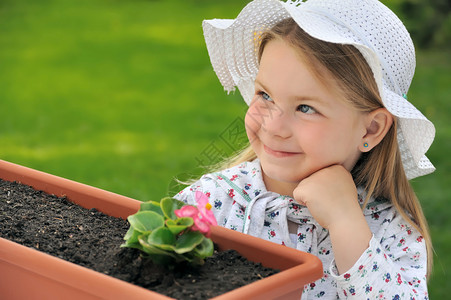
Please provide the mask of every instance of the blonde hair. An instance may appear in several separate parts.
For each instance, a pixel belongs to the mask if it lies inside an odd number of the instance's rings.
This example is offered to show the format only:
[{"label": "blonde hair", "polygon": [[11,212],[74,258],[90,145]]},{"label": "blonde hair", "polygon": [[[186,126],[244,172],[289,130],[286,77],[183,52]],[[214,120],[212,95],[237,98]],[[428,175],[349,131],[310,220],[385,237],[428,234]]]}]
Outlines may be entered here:
[{"label": "blonde hair", "polygon": [[[362,112],[370,112],[383,106],[381,98],[371,69],[362,55],[354,46],[330,43],[318,40],[308,35],[297,25],[293,19],[286,19],[275,26],[270,30],[262,34],[259,43],[258,59],[260,59],[267,43],[279,37],[298,50],[301,57],[308,61],[312,72],[321,82],[326,83],[327,79],[333,78],[337,87],[345,96],[344,98],[358,110]],[[390,200],[402,217],[418,230],[425,240],[428,259],[428,277],[432,270],[432,245],[427,223],[420,204],[405,174],[397,141],[397,122],[395,117],[393,124],[382,141],[370,151],[363,154],[351,172],[356,185],[366,187],[367,195],[363,207],[367,205],[370,198],[383,197]],[[213,170],[222,170],[256,158],[255,154],[250,145],[234,156],[214,166]]]}]

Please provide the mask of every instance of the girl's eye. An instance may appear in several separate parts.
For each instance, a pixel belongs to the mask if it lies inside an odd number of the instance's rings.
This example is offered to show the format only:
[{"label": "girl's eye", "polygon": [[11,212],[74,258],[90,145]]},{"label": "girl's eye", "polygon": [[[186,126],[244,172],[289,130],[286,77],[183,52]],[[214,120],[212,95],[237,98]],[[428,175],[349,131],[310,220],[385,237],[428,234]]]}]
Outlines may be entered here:
[{"label": "girl's eye", "polygon": [[297,109],[299,111],[306,114],[312,114],[316,113],[316,110],[310,106],[306,105],[299,105]]},{"label": "girl's eye", "polygon": [[259,92],[258,94],[266,101],[272,101],[270,102],[274,101],[272,99],[267,93],[263,92]]}]

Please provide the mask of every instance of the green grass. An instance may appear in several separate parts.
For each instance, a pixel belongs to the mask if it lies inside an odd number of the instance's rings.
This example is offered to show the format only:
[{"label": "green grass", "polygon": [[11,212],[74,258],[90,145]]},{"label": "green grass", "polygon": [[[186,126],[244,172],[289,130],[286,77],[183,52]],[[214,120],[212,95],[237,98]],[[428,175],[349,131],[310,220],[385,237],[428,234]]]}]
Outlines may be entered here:
[{"label": "green grass", "polygon": [[192,157],[202,151],[218,134],[218,129],[225,128],[239,113],[244,113],[244,105],[238,96],[226,97],[212,71],[203,40],[201,22],[204,17],[226,16],[225,12],[237,10],[238,5],[230,1],[220,6],[204,1],[41,1],[3,1],[0,5],[0,97],[2,104],[0,151],[1,158],[140,199],[159,198],[167,193],[167,186],[173,176],[194,169],[197,163]]},{"label": "green grass", "polygon": [[[175,176],[199,174],[198,161],[211,142],[226,152],[232,151],[220,139],[220,134],[239,117],[243,117],[246,107],[238,93],[230,95],[224,93],[212,70],[202,36],[201,20],[211,18],[233,18],[243,6],[243,1],[173,0],[166,1],[62,0],[1,0],[0,7],[0,158],[141,200],[160,198],[167,194]],[[435,123],[437,130],[436,140],[427,154],[438,169],[435,174],[413,180],[414,185],[429,220],[436,252],[434,275],[430,282],[431,299],[446,299],[451,263],[451,224],[448,204],[451,193],[449,152],[451,137],[449,118],[451,109],[449,100],[451,78],[449,72],[451,61],[449,49],[418,52],[417,74],[408,97]]]},{"label": "green grass", "polygon": [[451,75],[449,71],[451,67],[451,57],[449,48],[435,51],[423,52],[418,53],[417,69],[408,98],[436,125],[436,137],[427,154],[437,169],[434,173],[413,180],[413,185],[422,204],[424,211],[429,223],[432,239],[436,254],[434,258],[434,271],[430,283],[430,289],[431,299],[446,299],[450,296],[446,286],[451,279],[450,273],[451,265],[451,211],[449,207],[451,198],[451,162],[449,155],[451,148],[451,126],[449,121],[451,114],[451,103],[449,99],[451,92]]}]

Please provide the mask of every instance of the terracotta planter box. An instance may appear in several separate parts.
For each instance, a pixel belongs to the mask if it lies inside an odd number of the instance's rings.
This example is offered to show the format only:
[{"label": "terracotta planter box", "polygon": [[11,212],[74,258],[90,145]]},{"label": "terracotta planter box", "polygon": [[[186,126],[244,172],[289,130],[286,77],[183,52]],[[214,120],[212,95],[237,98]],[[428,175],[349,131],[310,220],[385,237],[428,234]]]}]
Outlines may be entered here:
[{"label": "terracotta planter box", "polygon": [[[168,297],[74,264],[4,239],[0,237],[0,294],[2,299],[85,299],[173,299]],[[304,285],[319,279],[322,275],[322,264],[316,256],[217,226],[212,231],[212,239],[221,250],[234,249],[249,260],[262,263],[264,266],[281,270],[281,272],[215,298],[216,299],[300,299]],[[95,208],[106,214],[125,219],[139,209],[140,201],[52,175],[0,160],[0,178],[9,181],[16,181],[57,196],[66,196],[70,200],[86,208]]]}]

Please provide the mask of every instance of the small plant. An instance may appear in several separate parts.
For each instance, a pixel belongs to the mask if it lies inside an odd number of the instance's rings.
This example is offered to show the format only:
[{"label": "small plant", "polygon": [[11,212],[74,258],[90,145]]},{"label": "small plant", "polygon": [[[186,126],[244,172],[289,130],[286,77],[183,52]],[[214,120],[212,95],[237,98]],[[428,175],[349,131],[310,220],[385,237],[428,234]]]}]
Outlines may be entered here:
[{"label": "small plant", "polygon": [[146,254],[155,262],[160,264],[171,265],[185,261],[194,264],[203,264],[205,258],[213,255],[213,242],[208,237],[210,234],[210,226],[217,225],[213,212],[210,211],[211,206],[208,202],[208,197],[201,192],[195,192],[197,207],[186,204],[178,200],[168,197],[162,199],[158,202],[154,201],[143,202],[138,212],[127,219],[130,224],[130,228],[124,237],[125,242],[121,247],[137,248]]}]

